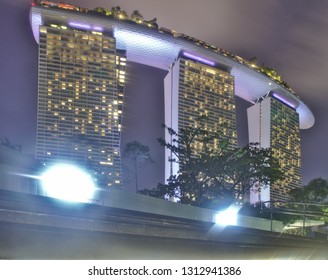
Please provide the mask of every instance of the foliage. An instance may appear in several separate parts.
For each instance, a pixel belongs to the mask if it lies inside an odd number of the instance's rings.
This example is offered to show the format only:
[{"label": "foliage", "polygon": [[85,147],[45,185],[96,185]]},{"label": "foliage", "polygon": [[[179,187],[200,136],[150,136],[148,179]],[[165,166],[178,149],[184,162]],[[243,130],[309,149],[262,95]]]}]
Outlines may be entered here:
[{"label": "foliage", "polygon": [[[171,151],[172,155],[170,159],[171,163],[179,165],[179,173],[171,176],[168,180],[167,188],[170,196],[178,197],[182,203],[189,204],[196,206],[206,206],[222,200],[221,194],[226,193],[225,197],[228,197],[228,190],[223,190],[223,186],[219,184],[223,169],[221,158],[225,158],[229,144],[228,138],[222,139],[219,132],[210,132],[205,129],[205,125],[207,121],[207,117],[200,117],[195,127],[189,127],[180,129],[179,133],[168,127],[164,126],[172,139],[171,143],[161,138],[158,139],[159,143]],[[214,146],[214,139],[221,139],[216,146]],[[230,192],[231,199],[234,195]]]},{"label": "foliage", "polygon": [[179,169],[178,174],[174,174],[168,179],[168,183],[164,185],[159,185],[148,193],[158,197],[163,197],[165,191],[168,196],[177,198],[183,203],[202,207],[215,208],[235,202],[236,198],[244,198],[245,193],[252,187],[254,183],[265,184],[269,182],[274,182],[282,176],[279,165],[274,159],[271,150],[260,148],[259,145],[254,143],[242,148],[232,148],[229,134],[224,137],[219,131],[215,132],[210,132],[205,129],[207,118],[202,116],[195,127],[189,127],[184,129],[180,129],[179,133],[168,127],[164,126],[167,131],[172,138],[172,142],[167,142],[160,137],[158,140],[160,144],[171,151],[172,156],[169,160],[174,164],[179,164]]},{"label": "foliage", "polygon": [[157,19],[155,16],[153,19],[142,22],[148,26],[149,27],[158,29],[156,28],[158,28]]},{"label": "foliage", "polygon": [[257,57],[250,57],[252,58],[248,59],[248,63],[251,64],[251,67],[255,68],[259,71],[271,78],[275,81],[279,83],[288,89],[290,89],[289,85],[284,81],[281,75],[279,75],[275,69],[268,67],[263,64],[261,65],[263,66],[259,66],[258,63]]},{"label": "foliage", "polygon": [[120,6],[115,6],[110,9],[110,10],[105,8],[99,7],[97,7],[92,11],[105,16],[115,17],[114,18],[122,20],[126,20],[135,22],[139,24],[145,25],[151,28],[155,28],[158,29],[157,19],[156,17],[150,20],[145,20],[139,10],[134,10],[129,18],[128,13],[127,15],[126,11],[122,10]]},{"label": "foliage", "polygon": [[107,16],[111,16],[112,15],[111,11],[105,8],[99,7],[97,7],[93,10],[99,13]]},{"label": "foliage", "polygon": [[258,143],[251,143],[244,147],[235,149],[226,161],[224,166],[225,178],[224,183],[229,183],[236,192],[237,196],[243,200],[244,200],[245,195],[253,186],[257,186],[260,188],[270,184],[274,184],[278,180],[282,179],[283,175],[278,162],[274,157],[272,149],[268,148],[261,148]]},{"label": "foliage", "polygon": [[292,201],[298,202],[311,203],[326,203],[328,200],[328,181],[324,179],[320,178],[315,178],[308,183],[308,185],[306,185],[301,189],[295,189],[290,192],[290,194]]},{"label": "foliage", "polygon": [[139,191],[138,192],[138,193],[149,196],[153,197],[164,198],[170,198],[166,195],[170,192],[170,188],[166,185],[159,183],[156,188],[150,189],[143,189]]},{"label": "foliage", "polygon": [[132,18],[130,19],[136,22],[141,21],[145,20],[144,19],[142,15],[139,11],[140,10],[134,10],[132,13],[130,18]]},{"label": "foliage", "polygon": [[[270,208],[261,209],[260,205],[252,206],[245,206],[240,213],[258,217],[271,218],[271,210],[272,212],[272,219],[282,221],[285,225],[292,224],[297,220],[302,220],[304,217],[316,220],[328,221],[328,205],[323,203],[327,203],[328,193],[328,181],[321,178],[316,178],[311,181],[301,189],[295,189],[289,192],[290,201],[273,203]],[[294,229],[289,229],[288,233],[294,234],[303,233],[303,229],[296,228]]]},{"label": "foliage", "polygon": [[123,10],[119,7],[121,6],[114,6],[116,7],[112,7],[111,10],[111,14],[115,17],[121,19],[127,19],[128,17],[127,13]]},{"label": "foliage", "polygon": [[127,143],[124,149],[123,153],[123,157],[128,160],[132,166],[134,177],[136,191],[138,191],[138,174],[140,170],[140,168],[146,164],[150,163],[154,163],[154,161],[151,156],[150,154],[149,147],[140,143],[140,142],[136,141],[132,141],[132,142]]},{"label": "foliage", "polygon": [[260,69],[262,72],[276,81],[280,83],[282,83],[282,81],[283,81],[281,76],[279,75],[278,74],[273,68],[267,67],[263,65],[262,66]]},{"label": "foliage", "polygon": [[12,143],[7,137],[3,137],[5,138],[0,138],[0,145],[1,145],[14,150],[20,152],[22,152],[22,147],[21,145]]},{"label": "foliage", "polygon": [[315,178],[306,185],[301,189],[295,189],[290,192],[291,201],[293,202],[300,203],[305,206],[296,205],[292,207],[297,209],[305,207],[306,211],[307,212],[311,211],[313,213],[317,213],[319,218],[324,221],[328,221],[328,204],[327,206],[328,198],[328,181],[324,179],[320,178]]}]

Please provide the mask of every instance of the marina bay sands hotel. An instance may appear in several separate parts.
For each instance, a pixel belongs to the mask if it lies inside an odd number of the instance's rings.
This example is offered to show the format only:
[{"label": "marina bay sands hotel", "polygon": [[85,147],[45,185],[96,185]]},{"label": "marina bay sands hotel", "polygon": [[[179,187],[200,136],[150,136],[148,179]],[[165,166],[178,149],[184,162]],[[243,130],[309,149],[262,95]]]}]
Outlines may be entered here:
[{"label": "marina bay sands hotel", "polygon": [[[84,163],[91,168],[104,175],[107,186],[122,186],[120,141],[124,108],[124,91],[126,63],[130,61],[166,70],[167,74],[164,81],[165,117],[165,124],[177,131],[185,127],[195,126],[198,118],[203,115],[209,116],[206,129],[213,132],[218,131],[224,135],[229,134],[230,147],[237,147],[235,95],[253,104],[247,110],[248,120],[249,142],[259,142],[262,147],[271,147],[280,164],[285,177],[282,181],[263,190],[259,193],[251,193],[251,202],[279,199],[285,199],[290,189],[301,187],[301,160],[300,129],[307,129],[313,126],[315,120],[313,114],[304,102],[284,83],[276,77],[267,75],[260,67],[242,58],[192,37],[164,28],[158,28],[156,21],[145,21],[141,18],[128,19],[126,14],[118,10],[114,15],[100,9],[90,10],[66,4],[42,1],[32,4],[30,18],[34,37],[39,46],[38,108],[36,158],[44,162],[60,160],[72,160]],[[169,151],[166,151],[165,179],[179,168],[169,161]],[[165,141],[171,141],[168,134]],[[196,150],[199,143],[195,143]]]}]

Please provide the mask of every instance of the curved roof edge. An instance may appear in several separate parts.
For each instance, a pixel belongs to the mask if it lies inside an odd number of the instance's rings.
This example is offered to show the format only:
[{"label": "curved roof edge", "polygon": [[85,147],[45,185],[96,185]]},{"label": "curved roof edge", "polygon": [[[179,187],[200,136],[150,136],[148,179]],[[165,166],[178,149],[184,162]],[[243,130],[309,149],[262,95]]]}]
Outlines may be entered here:
[{"label": "curved roof edge", "polygon": [[235,94],[245,100],[252,103],[256,100],[266,95],[272,91],[276,91],[283,99],[293,103],[293,108],[299,113],[300,129],[307,129],[312,127],[315,122],[315,118],[309,107],[298,97],[291,91],[272,79],[268,76],[244,63],[242,58],[236,56],[232,57],[213,48],[207,48],[197,42],[174,36],[157,29],[149,28],[138,24],[116,19],[100,17],[96,15],[48,7],[32,6],[30,13],[30,21],[34,37],[37,42],[39,41],[39,26],[48,22],[60,24],[67,26],[77,23],[89,30],[97,28],[103,31],[114,32],[118,48],[126,49],[127,60],[151,66],[157,68],[168,70],[181,51],[186,51],[192,54],[196,55],[220,65],[224,65],[228,68],[235,79]]}]

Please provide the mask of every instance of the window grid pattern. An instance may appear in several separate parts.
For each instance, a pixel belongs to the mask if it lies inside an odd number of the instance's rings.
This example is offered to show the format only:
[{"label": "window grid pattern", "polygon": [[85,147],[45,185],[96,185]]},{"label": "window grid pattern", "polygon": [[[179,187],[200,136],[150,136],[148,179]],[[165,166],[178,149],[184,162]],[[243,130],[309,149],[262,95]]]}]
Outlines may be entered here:
[{"label": "window grid pattern", "polygon": [[[178,112],[179,110],[178,125],[179,129],[184,128],[197,126],[197,119],[201,116],[207,116],[207,121],[204,128],[210,132],[219,132],[223,139],[228,138],[230,143],[229,148],[237,148],[236,116],[234,90],[234,78],[229,73],[216,68],[212,67],[184,58],[180,58],[179,93],[179,99]],[[216,139],[211,142],[207,148],[211,150],[216,151],[218,147],[220,139]],[[201,142],[195,141],[192,148],[197,152],[203,149]]]},{"label": "window grid pattern", "polygon": [[274,184],[271,188],[270,198],[273,200],[284,200],[288,199],[290,189],[301,188],[302,181],[301,174],[301,144],[300,137],[299,116],[297,112],[291,108],[283,104],[279,101],[271,97],[271,123],[270,136],[271,146],[274,155],[279,161],[284,178]]},{"label": "window grid pattern", "polygon": [[39,61],[39,88],[36,157],[45,162],[64,160],[73,161],[83,165],[104,179],[100,183],[110,186],[121,186],[120,135],[122,114],[126,59],[124,53],[116,51],[115,38],[98,33],[93,33],[56,26],[40,26]]}]

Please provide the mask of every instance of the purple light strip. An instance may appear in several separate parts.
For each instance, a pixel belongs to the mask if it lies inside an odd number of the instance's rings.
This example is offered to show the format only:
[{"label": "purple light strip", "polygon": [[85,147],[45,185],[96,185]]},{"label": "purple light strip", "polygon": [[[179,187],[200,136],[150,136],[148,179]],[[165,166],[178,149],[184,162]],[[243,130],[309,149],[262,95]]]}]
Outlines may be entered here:
[{"label": "purple light strip", "polygon": [[98,31],[103,31],[103,28],[99,26],[95,26],[94,25],[93,30]]},{"label": "purple light strip", "polygon": [[91,28],[91,26],[90,25],[74,22],[69,22],[69,25],[72,27],[80,28],[90,30]]},{"label": "purple light strip", "polygon": [[273,96],[277,99],[284,103],[290,107],[294,109],[296,109],[296,106],[293,104],[289,102],[282,97],[276,93],[273,93]]},{"label": "purple light strip", "polygon": [[183,55],[187,57],[198,61],[212,66],[215,66],[215,63],[214,62],[203,58],[189,53],[187,52],[183,52]]}]

